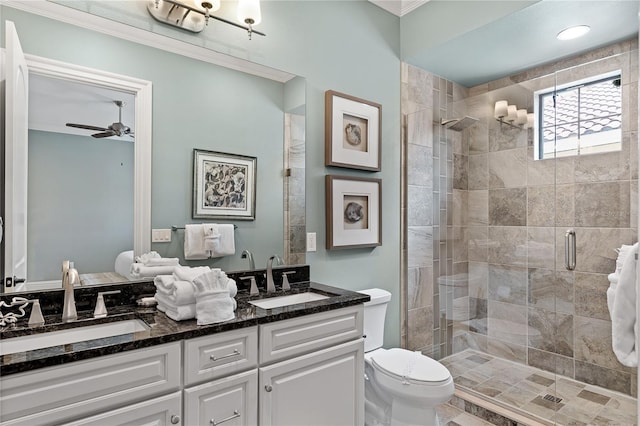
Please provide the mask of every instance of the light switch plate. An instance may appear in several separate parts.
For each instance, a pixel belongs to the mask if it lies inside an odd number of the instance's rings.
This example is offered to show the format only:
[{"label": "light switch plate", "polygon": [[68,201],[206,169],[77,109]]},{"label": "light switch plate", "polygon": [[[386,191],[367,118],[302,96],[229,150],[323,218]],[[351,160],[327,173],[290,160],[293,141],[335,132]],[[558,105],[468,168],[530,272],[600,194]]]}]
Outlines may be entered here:
[{"label": "light switch plate", "polygon": [[311,233],[307,233],[306,242],[307,252],[315,252],[316,250],[316,234],[317,233],[313,232]]},{"label": "light switch plate", "polygon": [[162,242],[171,242],[171,229],[152,229],[152,241],[153,243]]}]

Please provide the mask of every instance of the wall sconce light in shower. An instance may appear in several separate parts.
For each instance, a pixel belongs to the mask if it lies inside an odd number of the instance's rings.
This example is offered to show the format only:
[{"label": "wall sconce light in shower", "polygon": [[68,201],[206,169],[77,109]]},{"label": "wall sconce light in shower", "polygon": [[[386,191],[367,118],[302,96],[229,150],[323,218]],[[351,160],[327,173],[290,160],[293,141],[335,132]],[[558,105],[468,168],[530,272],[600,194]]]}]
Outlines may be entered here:
[{"label": "wall sconce light in shower", "polygon": [[494,118],[502,124],[504,123],[516,128],[527,129],[533,127],[534,121],[534,113],[528,113],[526,109],[518,109],[516,105],[509,105],[507,100],[500,100],[495,103],[494,112]]},{"label": "wall sconce light in shower", "polygon": [[147,8],[152,17],[158,21],[167,24],[193,32],[201,32],[208,24],[210,19],[212,19],[246,30],[250,40],[253,34],[257,34],[263,36],[267,35],[254,29],[261,21],[261,13],[259,0],[239,0],[237,11],[238,20],[245,25],[242,25],[234,22],[211,14],[220,8],[220,0],[148,0],[147,4]]}]

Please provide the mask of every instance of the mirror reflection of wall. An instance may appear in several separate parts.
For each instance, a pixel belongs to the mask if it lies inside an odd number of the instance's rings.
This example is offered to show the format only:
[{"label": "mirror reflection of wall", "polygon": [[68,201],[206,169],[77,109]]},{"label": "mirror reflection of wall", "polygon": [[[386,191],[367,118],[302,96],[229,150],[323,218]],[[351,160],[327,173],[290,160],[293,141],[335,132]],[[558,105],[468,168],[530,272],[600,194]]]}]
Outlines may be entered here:
[{"label": "mirror reflection of wall", "polygon": [[[298,177],[295,187],[298,197],[295,220],[286,223],[296,228],[289,232],[285,227],[284,157],[285,113],[304,114],[305,82],[301,78],[287,88],[286,82],[295,76],[275,70],[266,78],[218,66],[208,62],[193,59],[95,32],[3,6],[3,18],[15,22],[25,53],[130,76],[153,82],[153,146],[151,194],[152,229],[164,229],[199,222],[236,223],[235,255],[199,261],[185,261],[183,257],[184,232],[171,232],[171,243],[152,243],[151,248],[166,257],[179,257],[181,264],[194,266],[202,264],[231,271],[248,269],[248,262],[240,257],[243,250],[251,250],[257,267],[264,267],[269,256],[276,254],[286,258],[283,235],[287,235],[290,241],[298,241],[304,234],[304,121],[296,119],[296,148],[295,157]],[[257,157],[257,180],[256,219],[251,221],[196,220],[192,218],[193,149],[201,149]],[[115,248],[110,253],[98,256],[105,265],[97,267],[96,258],[82,260],[80,255],[37,246],[32,255],[34,262],[48,264],[50,270],[56,271],[60,256],[73,260],[80,273],[98,272],[110,262],[113,271]],[[74,223],[94,215],[87,206],[72,197],[67,198],[68,216],[77,215]],[[89,172],[71,161],[71,155],[58,152],[60,160],[69,159],[69,173],[81,179]],[[41,224],[45,230],[63,222],[53,216],[53,209],[49,209],[50,216]],[[304,250],[294,244],[294,255],[288,263],[304,262]],[[84,48],[88,42],[101,46],[100,55],[93,57]],[[38,280],[60,279],[47,277],[37,267],[33,271]],[[55,198],[64,202],[65,184],[55,184],[61,189]],[[116,214],[128,215],[124,203],[120,203]],[[95,124],[103,125],[117,120],[110,117]],[[41,131],[32,131],[30,137],[36,139],[41,138]],[[46,30],[48,37],[44,40],[35,34]],[[88,230],[95,230],[100,225],[85,225]],[[112,184],[114,179],[103,179],[103,184]],[[65,121],[87,121],[80,118],[72,118]],[[81,246],[81,250],[91,253],[95,251]],[[100,241],[104,237],[92,236],[92,240]],[[74,136],[71,140],[80,140],[84,136]],[[34,235],[34,242],[44,237]]]}]

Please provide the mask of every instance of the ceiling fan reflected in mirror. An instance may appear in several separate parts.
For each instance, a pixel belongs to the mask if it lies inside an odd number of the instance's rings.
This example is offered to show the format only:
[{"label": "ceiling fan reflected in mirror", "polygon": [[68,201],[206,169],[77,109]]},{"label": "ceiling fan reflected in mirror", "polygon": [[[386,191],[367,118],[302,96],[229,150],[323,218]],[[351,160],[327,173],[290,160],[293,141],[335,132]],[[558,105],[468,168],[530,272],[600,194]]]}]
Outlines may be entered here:
[{"label": "ceiling fan reflected in mirror", "polygon": [[66,126],[71,127],[95,131],[99,132],[90,135],[95,138],[104,138],[113,136],[117,136],[121,137],[125,135],[128,135],[133,138],[135,134],[130,129],[130,128],[122,123],[122,108],[126,105],[125,102],[118,100],[113,100],[114,104],[118,107],[118,122],[113,123],[107,127],[101,127],[90,125],[70,123],[66,123]]}]

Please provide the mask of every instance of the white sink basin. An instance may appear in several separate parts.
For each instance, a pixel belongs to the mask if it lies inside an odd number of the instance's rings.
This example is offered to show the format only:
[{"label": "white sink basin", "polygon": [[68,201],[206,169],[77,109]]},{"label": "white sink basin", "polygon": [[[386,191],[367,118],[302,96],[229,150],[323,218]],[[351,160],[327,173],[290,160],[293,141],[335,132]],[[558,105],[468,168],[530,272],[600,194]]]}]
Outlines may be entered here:
[{"label": "white sink basin", "polygon": [[84,326],[62,330],[48,332],[5,339],[0,340],[0,355],[15,353],[61,345],[81,342],[96,339],[116,336],[134,333],[149,330],[150,328],[147,324],[140,320],[136,319],[126,320],[106,323]]},{"label": "white sink basin", "polygon": [[304,292],[306,293],[301,293],[264,299],[253,301],[249,301],[249,303],[264,309],[271,309],[279,307],[321,300],[329,298],[329,296],[311,292]]}]

